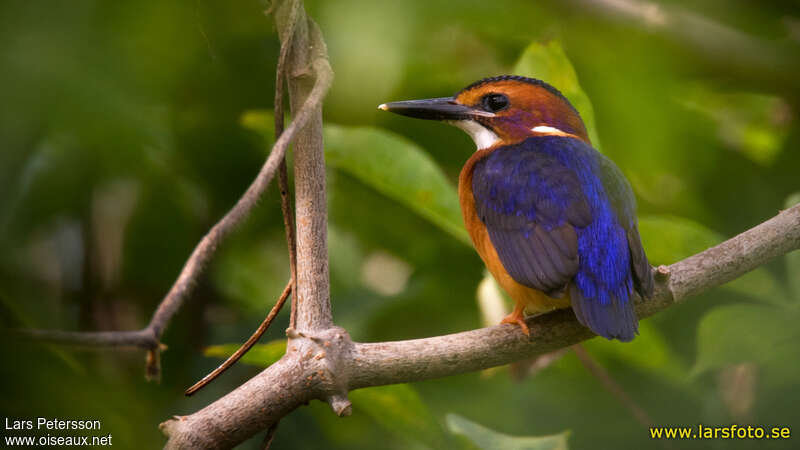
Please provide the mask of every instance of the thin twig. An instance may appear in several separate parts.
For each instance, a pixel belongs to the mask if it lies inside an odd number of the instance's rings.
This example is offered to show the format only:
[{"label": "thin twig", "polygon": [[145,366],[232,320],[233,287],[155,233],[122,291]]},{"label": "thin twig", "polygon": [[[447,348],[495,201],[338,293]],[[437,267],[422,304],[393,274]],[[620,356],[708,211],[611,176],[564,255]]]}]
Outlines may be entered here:
[{"label": "thin twig", "polygon": [[262,450],[269,450],[274,439],[279,422],[275,422],[272,426],[270,426],[262,442]]},{"label": "thin twig", "polygon": [[292,295],[290,315],[290,327],[294,329],[296,320],[296,242],[294,228],[294,217],[288,190],[288,175],[285,159],[280,166],[279,177],[279,185],[281,192],[281,206],[283,217],[289,257],[290,265],[290,275],[292,282]]},{"label": "thin twig", "polygon": [[[655,423],[646,411],[624,390],[622,386],[613,379],[608,371],[596,360],[590,355],[583,345],[579,343],[569,347],[575,354],[586,369],[596,378],[600,381],[604,388],[620,402],[624,406],[629,409],[636,420],[643,426],[649,429]],[[660,446],[666,450],[672,450],[673,446],[666,440],[658,440]]]},{"label": "thin twig", "polygon": [[516,381],[522,381],[524,378],[533,376],[558,361],[568,352],[569,348],[561,348],[554,351],[542,354],[535,357],[512,363],[509,368],[509,375]]},{"label": "thin twig", "polygon": [[145,377],[147,381],[151,381],[160,382],[161,378],[161,352],[167,347],[161,344],[158,349],[149,349],[146,354]]},{"label": "thin twig", "polygon": [[42,342],[90,348],[125,347],[140,348],[148,350],[157,347],[159,343],[151,329],[146,328],[141,330],[133,331],[89,332],[75,332],[56,330],[26,329],[20,329],[8,330],[15,336]]},{"label": "thin twig", "polygon": [[[185,396],[190,396],[211,382],[236,362],[258,341],[282,307],[288,295],[292,295],[292,305],[290,327],[294,327],[296,287],[296,250],[293,213],[289,192],[287,164],[285,155],[279,164],[278,180],[281,202],[281,207],[285,230],[290,263],[290,280],[277,302],[259,327],[242,346],[216,369],[185,391]],[[284,129],[283,96],[284,96],[285,68],[288,53],[292,39],[294,26],[296,23],[297,9],[295,4],[290,15],[290,27],[288,37],[282,43],[276,73],[276,80],[274,102],[274,130],[276,139],[282,136]]]},{"label": "thin twig", "polygon": [[[731,69],[736,70],[742,78],[763,82],[781,83],[782,87],[794,89],[796,82],[795,75],[800,68],[798,56],[800,49],[795,43],[769,41],[716,21],[675,4],[643,0],[572,0],[572,4],[578,3],[582,10],[592,10],[607,18],[626,21],[642,29],[659,34],[684,44],[687,49],[700,55],[707,61],[725,69],[728,76]],[[735,54],[736,58],[731,58],[730,54]]]},{"label": "thin twig", "polygon": [[190,396],[207,385],[239,360],[260,338],[269,327],[285,302],[292,289],[294,280],[290,279],[282,293],[273,307],[257,329],[244,344],[218,367],[199,381],[185,391],[185,396]]},{"label": "thin twig", "polygon": [[[290,341],[294,348],[317,345],[316,350],[287,352],[283,358],[235,390],[196,413],[162,423],[161,430],[170,437],[166,448],[205,447],[232,447],[271,425],[310,399],[324,399],[345,389],[350,390],[372,386],[419,381],[485,369],[569,346],[595,336],[589,330],[578,323],[570,310],[560,310],[527,319],[534,340],[527,339],[516,327],[501,325],[442,336],[394,342],[354,343],[348,339],[344,330],[332,328],[333,338],[322,331],[308,337],[298,336]],[[775,257],[800,248],[800,204],[784,211],[775,217],[716,246],[668,266],[668,276],[658,277],[653,298],[646,301],[636,300],[636,312],[642,318],[656,314],[690,297],[728,282],[764,264]]]},{"label": "thin twig", "polygon": [[[296,318],[296,300],[297,296],[296,275],[296,245],[294,215],[289,192],[288,174],[285,156],[279,167],[279,186],[281,198],[281,208],[283,217],[290,263],[290,275],[294,283],[292,287],[292,295],[290,319],[290,327],[294,329]],[[276,71],[276,76],[274,102],[274,131],[276,139],[281,136],[284,130],[284,90],[286,71],[286,64],[293,39],[298,13],[298,3],[292,3],[288,21],[289,22],[285,37],[282,41]]]},{"label": "thin twig", "polygon": [[[483,369],[569,346],[593,336],[589,330],[578,323],[571,311],[562,310],[528,319],[536,340],[530,341],[515,327],[497,326],[450,335],[406,341],[373,343],[352,343],[345,330],[331,326],[327,293],[320,289],[299,295],[298,330],[291,329],[289,347],[283,358],[241,386],[196,413],[161,423],[161,429],[169,438],[165,448],[230,448],[242,442],[257,432],[269,428],[299,406],[313,399],[329,399],[358,388],[428,379]],[[756,227],[701,254],[670,266],[668,276],[659,278],[654,298],[645,303],[637,300],[636,308],[641,317],[654,314],[693,294],[715,287],[747,272],[776,256],[800,247],[800,207],[795,207]],[[318,173],[312,161],[319,165],[323,161],[321,152],[307,152],[303,166],[298,164],[299,152],[295,149],[295,179],[298,186],[297,219],[306,231],[317,227],[324,231],[318,216],[325,214],[324,206],[314,209],[300,203],[309,199],[299,185],[310,182],[309,175]],[[298,234],[298,280],[302,290],[319,275],[313,272],[326,266],[315,265],[320,256],[306,250],[308,234]],[[326,90],[331,78],[324,59],[313,67],[317,76],[310,94],[304,87],[295,85],[297,95],[292,102],[305,98],[307,103],[318,92]],[[303,137],[321,146],[321,127],[319,111],[313,111],[314,121]],[[307,50],[325,48],[321,37],[309,40],[298,34],[299,41],[293,47]],[[302,58],[290,61],[292,73],[307,72],[310,62],[298,63]],[[286,14],[275,14],[278,30],[285,29]],[[288,1],[276,1],[276,11],[285,11]],[[300,22],[307,21],[302,14]]]},{"label": "thin twig", "polygon": [[594,377],[598,379],[606,390],[618,399],[619,402],[629,409],[637,421],[645,427],[651,427],[654,423],[645,410],[638,405],[616,381],[611,376],[608,371],[597,362],[586,350],[581,344],[575,344],[571,348],[582,364]]},{"label": "thin twig", "polygon": [[[67,332],[55,330],[26,330],[19,333],[27,337],[59,343],[87,345],[95,347],[132,346],[143,347],[156,352],[160,351],[160,339],[168,323],[192,291],[205,267],[222,242],[250,213],[266,190],[277,171],[289,145],[318,109],[332,81],[332,73],[326,58],[317,58],[311,62],[314,71],[319,74],[311,91],[287,128],[276,141],[267,159],[255,179],[235,205],[200,241],[183,267],[178,277],[155,311],[147,327],[137,331],[97,332]],[[158,371],[157,366],[148,366],[146,371],[151,374]],[[157,362],[159,358],[148,358],[149,361]]]},{"label": "thin twig", "polygon": [[289,126],[276,141],[268,158],[256,178],[236,204],[210,231],[200,242],[185,265],[178,279],[156,311],[150,323],[159,338],[167,322],[177,310],[190,292],[197,280],[204,266],[209,260],[222,240],[240,223],[246,218],[268,186],[278,169],[284,157],[289,144],[312,116],[328,87],[322,85],[314,96],[310,96]]}]

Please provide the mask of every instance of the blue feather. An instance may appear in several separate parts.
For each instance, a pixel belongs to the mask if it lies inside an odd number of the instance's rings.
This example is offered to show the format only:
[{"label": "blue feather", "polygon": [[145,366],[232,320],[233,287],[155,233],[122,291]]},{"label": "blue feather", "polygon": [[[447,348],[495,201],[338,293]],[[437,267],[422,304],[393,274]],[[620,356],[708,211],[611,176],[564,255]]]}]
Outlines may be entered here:
[{"label": "blue feather", "polygon": [[538,136],[529,138],[517,144],[498,148],[476,164],[473,173],[473,191],[479,216],[486,226],[491,240],[506,270],[519,283],[548,293],[562,291],[569,285],[574,310],[579,321],[600,335],[625,341],[633,339],[639,325],[633,307],[632,295],[635,287],[645,296],[652,292],[652,277],[636,230],[635,201],[629,185],[613,163],[584,142],[574,138],[557,136]]}]

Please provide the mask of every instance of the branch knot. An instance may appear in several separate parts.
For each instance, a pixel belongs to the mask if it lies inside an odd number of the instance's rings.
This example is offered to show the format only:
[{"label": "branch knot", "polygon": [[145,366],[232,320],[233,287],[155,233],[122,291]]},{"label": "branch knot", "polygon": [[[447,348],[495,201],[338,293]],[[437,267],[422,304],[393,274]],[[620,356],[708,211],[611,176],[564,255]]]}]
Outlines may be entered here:
[{"label": "branch knot", "polygon": [[352,412],[352,406],[347,396],[350,377],[349,362],[352,358],[354,345],[347,331],[340,327],[332,327],[321,331],[300,331],[293,328],[287,329],[286,333],[289,339],[287,347],[287,353],[294,353],[299,364],[305,366],[305,372],[310,374],[306,380],[308,387],[314,391],[315,397],[327,401],[338,416],[349,416]]}]

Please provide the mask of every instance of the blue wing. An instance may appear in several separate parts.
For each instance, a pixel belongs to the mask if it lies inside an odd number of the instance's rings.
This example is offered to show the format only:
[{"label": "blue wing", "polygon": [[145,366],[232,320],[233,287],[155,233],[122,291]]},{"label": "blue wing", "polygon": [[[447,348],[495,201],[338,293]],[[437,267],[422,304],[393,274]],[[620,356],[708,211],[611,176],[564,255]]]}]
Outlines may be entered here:
[{"label": "blue wing", "polygon": [[627,182],[613,163],[582,141],[570,137],[541,136],[530,138],[518,144],[498,149],[475,165],[472,188],[477,212],[484,225],[504,267],[517,282],[557,297],[569,288],[573,309],[579,321],[600,335],[625,341],[632,339],[637,331],[638,323],[631,298],[634,287],[646,298],[652,291],[652,276],[636,228],[634,197]]},{"label": "blue wing", "polygon": [[497,150],[476,164],[473,173],[473,192],[478,215],[487,228],[491,240],[506,270],[520,284],[552,294],[562,292],[578,271],[579,267],[577,228],[587,227],[592,221],[591,209],[575,172],[562,164],[553,156],[536,151],[532,146],[522,144]]}]

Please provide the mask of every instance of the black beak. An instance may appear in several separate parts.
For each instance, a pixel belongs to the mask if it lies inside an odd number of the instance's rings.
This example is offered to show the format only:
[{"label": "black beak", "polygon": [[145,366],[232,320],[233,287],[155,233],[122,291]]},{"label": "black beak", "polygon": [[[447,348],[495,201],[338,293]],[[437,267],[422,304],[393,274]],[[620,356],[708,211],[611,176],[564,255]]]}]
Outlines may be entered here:
[{"label": "black beak", "polygon": [[451,97],[392,102],[381,104],[378,108],[382,110],[387,111],[406,116],[423,119],[434,120],[463,120],[472,119],[478,112],[467,106],[458,103]]}]

